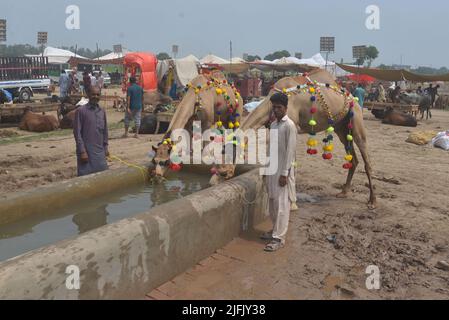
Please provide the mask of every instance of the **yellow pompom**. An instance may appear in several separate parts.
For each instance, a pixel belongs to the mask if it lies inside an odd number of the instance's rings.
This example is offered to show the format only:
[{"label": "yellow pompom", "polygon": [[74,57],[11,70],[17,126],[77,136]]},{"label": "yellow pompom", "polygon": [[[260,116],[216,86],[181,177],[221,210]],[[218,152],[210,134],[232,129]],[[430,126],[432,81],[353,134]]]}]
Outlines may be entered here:
[{"label": "yellow pompom", "polygon": [[234,124],[235,127],[238,128],[240,127],[240,124],[237,120]]},{"label": "yellow pompom", "polygon": [[346,161],[351,162],[353,160],[353,156],[351,155],[346,155],[345,158]]},{"label": "yellow pompom", "polygon": [[218,128],[222,127],[223,123],[220,121],[219,121],[216,123],[217,127],[220,127]]},{"label": "yellow pompom", "polygon": [[359,102],[359,98],[355,97],[354,100],[355,102]]},{"label": "yellow pompom", "polygon": [[309,121],[309,125],[312,126],[316,126],[317,124],[317,122],[316,121],[312,119],[312,120]]},{"label": "yellow pompom", "polygon": [[332,145],[326,145],[328,146],[324,146],[323,149],[324,151],[328,152],[332,152],[334,148],[334,146]]},{"label": "yellow pompom", "polygon": [[353,136],[351,135],[347,135],[347,140],[351,142],[352,140],[353,142]]},{"label": "yellow pompom", "polygon": [[335,131],[334,127],[330,126],[332,127],[329,127],[326,131],[328,132],[326,133],[330,133],[329,134],[334,132]]},{"label": "yellow pompom", "polygon": [[307,145],[310,147],[314,147],[317,146],[318,142],[318,141],[314,139],[310,139],[307,141]]},{"label": "yellow pompom", "polygon": [[217,95],[221,95],[223,92],[220,88],[216,88],[216,91]]},{"label": "yellow pompom", "polygon": [[167,145],[168,143],[169,142],[165,141],[164,140],[163,145]]},{"label": "yellow pompom", "polygon": [[201,89],[195,88],[195,94],[199,94],[200,90]]},{"label": "yellow pompom", "polygon": [[283,87],[282,91],[284,94],[288,91],[284,88]]},{"label": "yellow pompom", "polygon": [[309,88],[309,92],[313,94],[314,92],[315,94],[315,88],[311,87]]},{"label": "yellow pompom", "polygon": [[231,122],[228,123],[228,128],[231,129],[235,128],[234,127],[234,124]]}]

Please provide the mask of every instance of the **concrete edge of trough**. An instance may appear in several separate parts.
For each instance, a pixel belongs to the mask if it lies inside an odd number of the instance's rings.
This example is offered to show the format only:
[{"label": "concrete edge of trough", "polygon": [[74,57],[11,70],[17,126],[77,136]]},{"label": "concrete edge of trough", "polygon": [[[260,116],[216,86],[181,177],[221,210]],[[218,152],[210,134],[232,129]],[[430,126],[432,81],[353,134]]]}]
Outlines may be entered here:
[{"label": "concrete edge of trough", "polygon": [[[155,207],[145,213],[90,231],[75,238],[62,241],[50,246],[32,251],[0,263],[0,299],[141,299],[148,292],[190,268],[228,243],[243,231],[252,227],[265,219],[263,212],[267,198],[262,178],[259,174],[259,170],[255,169],[217,186],[203,190],[180,199]],[[79,290],[75,279],[79,270]]]}]

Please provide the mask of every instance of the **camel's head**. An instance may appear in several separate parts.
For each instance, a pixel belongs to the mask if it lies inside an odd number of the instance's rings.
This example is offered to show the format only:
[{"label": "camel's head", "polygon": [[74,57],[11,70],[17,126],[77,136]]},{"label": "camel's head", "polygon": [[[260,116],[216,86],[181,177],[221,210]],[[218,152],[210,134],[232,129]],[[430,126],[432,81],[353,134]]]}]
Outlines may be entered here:
[{"label": "camel's head", "polygon": [[168,171],[170,164],[170,153],[172,149],[171,145],[167,143],[160,143],[157,147],[153,146],[152,148],[155,154],[152,162],[155,166],[151,173],[152,178],[157,182],[161,182]]},{"label": "camel's head", "polygon": [[211,172],[212,176],[209,183],[212,186],[219,184],[230,179],[234,177],[235,173],[235,165],[231,164],[224,164],[222,165],[218,165],[212,168]]}]

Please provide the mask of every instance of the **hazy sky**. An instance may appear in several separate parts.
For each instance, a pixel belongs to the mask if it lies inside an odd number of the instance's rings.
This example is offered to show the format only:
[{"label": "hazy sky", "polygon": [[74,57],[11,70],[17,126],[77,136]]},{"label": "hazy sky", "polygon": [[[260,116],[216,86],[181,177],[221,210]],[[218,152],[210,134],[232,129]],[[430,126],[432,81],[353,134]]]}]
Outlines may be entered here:
[{"label": "hazy sky", "polygon": [[[413,0],[351,0],[331,1],[275,0],[271,1],[239,0],[216,1],[212,0],[177,0],[155,1],[134,0],[124,1],[88,0],[1,0],[0,18],[8,19],[8,44],[23,43],[36,44],[36,31],[48,31],[50,46],[73,45],[95,49],[97,41],[102,49],[112,49],[112,44],[121,44],[133,51],[170,52],[173,44],[178,44],[180,48],[179,57],[191,54],[201,57],[210,52],[229,59],[229,41],[233,40],[233,56],[242,56],[243,52],[263,56],[276,50],[287,49],[292,54],[302,52],[305,58],[319,52],[319,36],[336,36],[336,52],[330,58],[339,61],[342,57],[346,61],[352,60],[352,45],[376,45],[380,52],[379,58],[375,63],[398,64],[402,62],[413,66],[422,65],[437,67],[449,65],[449,2],[442,0],[417,1]],[[380,30],[372,31],[364,27],[367,16],[365,10],[368,5],[377,5],[380,9]],[[78,5],[80,9],[80,30],[67,30],[65,26],[67,16],[65,12],[67,5]]]}]

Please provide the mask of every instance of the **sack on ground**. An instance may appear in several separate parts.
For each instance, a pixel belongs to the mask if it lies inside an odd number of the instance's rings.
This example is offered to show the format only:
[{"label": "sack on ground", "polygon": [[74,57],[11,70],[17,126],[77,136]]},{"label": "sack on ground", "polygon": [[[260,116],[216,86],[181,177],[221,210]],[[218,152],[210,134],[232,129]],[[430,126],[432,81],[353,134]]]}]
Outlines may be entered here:
[{"label": "sack on ground", "polygon": [[431,143],[434,147],[438,147],[443,149],[447,151],[449,150],[449,129],[448,131],[439,133],[432,139]]}]

